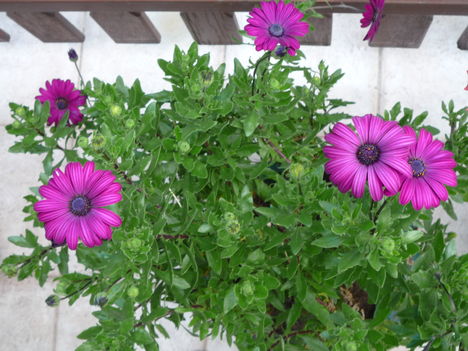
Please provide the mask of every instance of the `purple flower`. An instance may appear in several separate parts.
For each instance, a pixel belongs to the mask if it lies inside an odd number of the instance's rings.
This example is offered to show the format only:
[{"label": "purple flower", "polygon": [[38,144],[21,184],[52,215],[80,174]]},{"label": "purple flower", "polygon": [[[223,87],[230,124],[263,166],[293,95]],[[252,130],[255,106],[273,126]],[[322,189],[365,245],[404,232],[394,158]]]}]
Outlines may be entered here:
[{"label": "purple flower", "polygon": [[63,173],[60,169],[55,169],[49,183],[40,187],[39,192],[45,199],[35,203],[34,208],[38,215],[38,219],[44,223],[46,234],[46,238],[56,244],[67,243],[70,249],[75,250],[79,239],[88,247],[101,245],[103,240],[109,240],[112,236],[112,231],[110,227],[118,227],[122,223],[120,217],[112,211],[100,207],[115,204],[121,200],[121,185],[115,182],[115,177],[111,171],[94,170],[94,162],[87,162],[83,167],[79,162],[68,163]]},{"label": "purple flower", "polygon": [[46,82],[46,89],[40,88],[39,90],[41,95],[34,97],[42,103],[49,101],[50,103],[50,115],[47,122],[48,125],[54,124],[57,125],[68,110],[69,114],[69,121],[73,124],[77,124],[82,121],[83,115],[78,108],[86,103],[86,96],[82,95],[80,91],[74,89],[74,84],[69,80],[65,81],[58,79],[53,79],[52,83]]},{"label": "purple flower", "polygon": [[368,183],[370,194],[374,202],[382,199],[385,190],[385,195],[395,195],[400,189],[401,182],[400,173],[411,177],[411,168],[407,161],[408,148],[415,141],[411,137],[405,134],[403,129],[394,121],[386,121],[379,117],[371,115],[366,115],[362,117],[353,117],[352,120],[358,135],[349,127],[342,123],[337,123],[331,132],[325,136],[325,140],[333,146],[324,146],[324,155],[330,159],[325,166],[325,170],[330,176],[330,180],[344,193],[352,189],[352,194],[358,198],[363,196],[366,182]]},{"label": "purple flower", "polygon": [[457,180],[456,175],[453,169],[456,165],[452,152],[442,149],[444,145],[441,141],[432,139],[432,134],[424,129],[420,130],[418,138],[415,132],[410,126],[405,126],[404,129],[407,134],[412,137],[415,142],[410,148],[408,153],[407,160],[412,169],[412,175],[408,177],[403,177],[403,183],[401,188],[399,200],[400,204],[406,204],[411,201],[413,206],[417,210],[424,208],[428,209],[439,206],[440,201],[448,201],[448,192],[444,185],[453,186],[457,186]]},{"label": "purple flower", "polygon": [[251,17],[247,20],[249,24],[244,27],[248,35],[256,37],[255,41],[256,51],[264,50],[273,51],[278,44],[285,47],[289,55],[294,56],[299,48],[300,44],[296,37],[300,37],[306,35],[309,30],[309,23],[299,21],[305,16],[291,3],[286,4],[281,0],[277,3],[274,1],[260,3],[261,7],[253,9],[249,14]]},{"label": "purple flower", "polygon": [[370,0],[369,4],[365,4],[365,10],[363,14],[363,18],[360,20],[362,29],[363,28],[370,26],[369,30],[363,40],[368,40],[372,41],[380,25],[380,22],[382,18],[383,11],[385,0]]}]

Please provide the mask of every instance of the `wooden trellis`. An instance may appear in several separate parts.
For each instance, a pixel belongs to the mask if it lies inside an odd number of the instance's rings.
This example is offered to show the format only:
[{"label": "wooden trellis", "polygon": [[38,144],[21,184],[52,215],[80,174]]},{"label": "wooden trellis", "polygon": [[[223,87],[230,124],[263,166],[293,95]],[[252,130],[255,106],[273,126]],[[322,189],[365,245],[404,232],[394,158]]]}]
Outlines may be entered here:
[{"label": "wooden trellis", "polygon": [[[86,37],[59,12],[66,11],[90,11],[91,16],[116,43],[160,43],[161,35],[144,12],[150,11],[178,11],[193,37],[199,44],[238,44],[243,41],[238,32],[239,28],[234,13],[238,11],[250,11],[259,1],[251,0],[133,0],[0,0],[0,12],[6,12],[8,16],[43,42],[83,42]],[[378,47],[392,47],[415,48],[420,46],[431,23],[434,15],[449,15],[468,16],[468,0],[386,0],[385,14],[378,33],[370,45]],[[333,13],[354,13],[362,11],[368,0],[319,0],[316,5],[325,18],[314,20],[315,30],[302,39],[303,45],[331,45]],[[447,38],[457,44],[459,49],[468,50],[468,26],[459,38]],[[10,36],[0,29],[0,41],[10,41]]]}]

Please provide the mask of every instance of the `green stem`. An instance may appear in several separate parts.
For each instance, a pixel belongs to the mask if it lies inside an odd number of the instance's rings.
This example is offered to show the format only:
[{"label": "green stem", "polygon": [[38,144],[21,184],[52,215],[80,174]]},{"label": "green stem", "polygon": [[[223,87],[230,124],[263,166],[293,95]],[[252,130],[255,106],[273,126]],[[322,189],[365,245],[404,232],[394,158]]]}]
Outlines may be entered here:
[{"label": "green stem", "polygon": [[256,62],[253,74],[252,91],[251,95],[253,96],[255,92],[256,76],[257,70],[261,62],[262,62],[268,58],[268,60],[271,56],[271,52],[267,52]]}]

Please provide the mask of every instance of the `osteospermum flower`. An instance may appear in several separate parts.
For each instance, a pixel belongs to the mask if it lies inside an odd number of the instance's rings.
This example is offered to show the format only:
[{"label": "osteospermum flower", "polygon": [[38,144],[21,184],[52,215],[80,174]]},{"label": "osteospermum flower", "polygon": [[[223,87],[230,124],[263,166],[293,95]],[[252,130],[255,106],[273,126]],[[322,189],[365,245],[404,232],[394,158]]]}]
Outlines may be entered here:
[{"label": "osteospermum flower", "polygon": [[385,195],[394,195],[399,191],[401,183],[400,174],[411,176],[411,168],[407,161],[408,147],[415,141],[410,136],[406,135],[401,127],[395,121],[386,121],[379,117],[371,115],[352,118],[357,134],[349,127],[342,123],[337,123],[331,132],[325,136],[325,140],[333,146],[324,146],[324,155],[330,159],[325,166],[325,171],[330,175],[330,179],[342,193],[351,190],[354,197],[363,197],[366,182],[368,183],[370,194],[374,202],[382,199],[385,190]]},{"label": "osteospermum flower", "polygon": [[448,201],[448,191],[444,185],[453,186],[457,186],[457,180],[456,175],[453,169],[456,165],[452,152],[443,149],[444,144],[438,140],[433,140],[432,134],[424,129],[420,130],[418,138],[415,132],[409,125],[404,127],[405,132],[415,140],[415,144],[410,147],[407,160],[412,169],[412,175],[409,177],[404,177],[399,200],[400,204],[406,204],[411,201],[413,207],[417,210],[424,208],[428,209],[439,206],[440,201]]},{"label": "osteospermum flower", "polygon": [[368,40],[372,41],[380,25],[380,22],[382,18],[383,11],[385,0],[370,0],[370,2],[365,5],[365,10],[363,14],[363,18],[360,20],[362,29],[363,28],[370,26],[368,32],[363,40]]},{"label": "osteospermum flower", "polygon": [[39,192],[45,199],[35,203],[34,208],[38,213],[38,219],[44,223],[47,239],[58,245],[66,242],[70,249],[76,249],[79,239],[88,247],[101,245],[103,240],[111,240],[112,232],[111,227],[117,227],[121,225],[121,218],[113,212],[101,207],[115,204],[121,200],[121,185],[115,182],[115,177],[110,171],[94,170],[94,162],[87,162],[83,167],[79,162],[68,163],[63,173],[60,169],[54,170],[53,175],[48,184],[40,187]]},{"label": "osteospermum flower", "polygon": [[281,0],[277,3],[274,1],[264,2],[260,2],[261,8],[254,8],[249,14],[251,17],[247,20],[249,24],[245,26],[246,34],[256,37],[255,41],[256,51],[264,50],[273,51],[278,44],[286,48],[288,54],[294,56],[299,48],[300,44],[296,37],[300,37],[306,35],[309,29],[309,23],[299,21],[305,16],[292,3],[286,4]]},{"label": "osteospermum flower", "polygon": [[49,101],[50,105],[50,115],[47,124],[49,125],[53,124],[58,125],[58,124],[66,112],[69,112],[69,121],[73,124],[77,124],[82,121],[83,115],[78,108],[86,103],[86,96],[81,95],[80,91],[74,89],[74,84],[69,80],[64,81],[59,79],[53,79],[52,83],[46,82],[46,89],[40,88],[39,90],[41,94],[35,98],[42,103]]}]

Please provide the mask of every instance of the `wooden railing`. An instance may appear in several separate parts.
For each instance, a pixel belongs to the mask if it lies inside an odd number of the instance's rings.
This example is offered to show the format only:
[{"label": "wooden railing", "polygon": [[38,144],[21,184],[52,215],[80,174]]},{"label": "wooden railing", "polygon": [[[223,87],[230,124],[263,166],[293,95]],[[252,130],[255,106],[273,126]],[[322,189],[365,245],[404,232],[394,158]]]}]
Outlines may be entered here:
[{"label": "wooden railing", "polygon": [[[251,0],[133,0],[0,0],[0,12],[6,12],[9,17],[44,42],[81,42],[85,39],[84,35],[59,13],[63,11],[90,11],[91,16],[107,33],[116,43],[159,43],[161,38],[160,34],[144,12],[149,11],[178,11],[194,39],[201,44],[238,44],[242,42],[234,11],[250,11],[259,1]],[[378,33],[370,45],[380,47],[396,47],[415,48],[419,47],[432,21],[434,15],[449,15],[468,16],[468,0],[386,0],[383,20]],[[325,18],[314,20],[315,30],[302,39],[303,45],[331,45],[333,13],[360,13],[369,0],[318,0],[316,6]],[[450,38],[463,50],[468,50],[468,26],[459,38]],[[10,36],[0,29],[0,41],[9,41]]]}]

